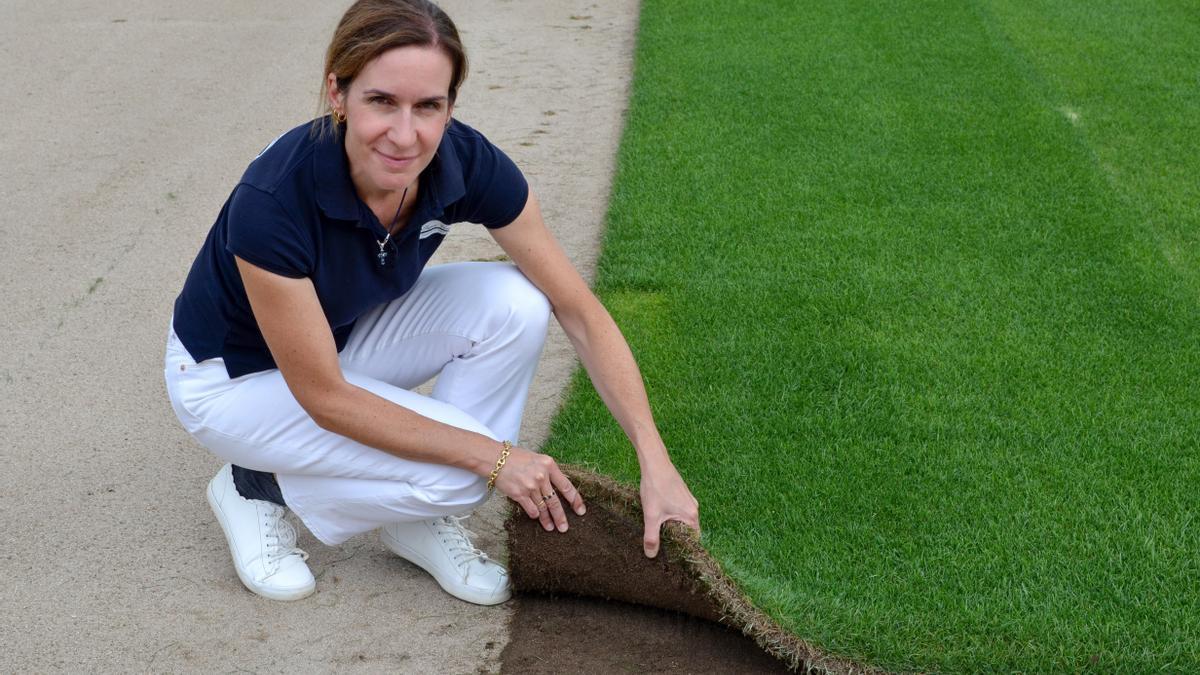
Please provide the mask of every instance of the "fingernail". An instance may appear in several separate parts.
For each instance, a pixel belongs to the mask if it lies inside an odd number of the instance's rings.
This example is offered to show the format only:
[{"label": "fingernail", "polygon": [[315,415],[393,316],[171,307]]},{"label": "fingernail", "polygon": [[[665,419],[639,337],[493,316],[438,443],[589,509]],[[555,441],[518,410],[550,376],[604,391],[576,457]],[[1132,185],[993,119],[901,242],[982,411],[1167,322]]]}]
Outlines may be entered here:
[{"label": "fingernail", "polygon": [[558,525],[558,530],[561,532],[566,532],[568,529],[568,525],[565,523]]},{"label": "fingernail", "polygon": [[585,515],[587,510],[586,511],[586,507],[582,506],[580,506],[577,511],[579,515]]},{"label": "fingernail", "polygon": [[550,524],[545,524],[544,527],[546,531],[551,531],[553,530],[553,526]]}]

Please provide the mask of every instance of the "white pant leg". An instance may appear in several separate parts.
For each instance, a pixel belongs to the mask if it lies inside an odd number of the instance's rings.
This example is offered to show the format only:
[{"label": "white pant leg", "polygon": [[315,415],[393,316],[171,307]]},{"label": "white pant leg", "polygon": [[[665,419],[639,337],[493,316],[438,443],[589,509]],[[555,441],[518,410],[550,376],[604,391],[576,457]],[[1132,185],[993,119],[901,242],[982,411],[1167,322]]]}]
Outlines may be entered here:
[{"label": "white pant leg", "polygon": [[[196,364],[173,333],[169,336],[166,363],[167,388],[179,420],[199,442],[224,459],[248,468],[276,473],[286,502],[319,540],[331,545],[384,524],[467,512],[487,497],[483,479],[454,467],[405,460],[319,428],[295,401],[277,369],[229,379],[220,358]],[[548,303],[513,267],[505,265],[431,267],[408,295],[368,315],[364,335],[357,326],[341,358],[346,380],[427,417],[494,437],[499,437],[475,417],[447,401],[421,396],[360,370],[412,387],[441,370],[451,375],[450,395],[460,397],[515,433],[548,321]],[[477,360],[466,368],[452,368],[456,363]],[[516,291],[512,303],[504,297],[507,291]],[[489,402],[488,396],[505,397],[505,401]],[[486,293],[473,285],[485,283]]]},{"label": "white pant leg", "polygon": [[551,306],[545,296],[511,264],[470,262],[441,265],[426,269],[410,293],[361,317],[340,357],[344,369],[373,377],[408,390],[439,374],[432,396],[470,414],[494,432],[496,437],[518,443],[519,430],[529,388],[545,341]]}]

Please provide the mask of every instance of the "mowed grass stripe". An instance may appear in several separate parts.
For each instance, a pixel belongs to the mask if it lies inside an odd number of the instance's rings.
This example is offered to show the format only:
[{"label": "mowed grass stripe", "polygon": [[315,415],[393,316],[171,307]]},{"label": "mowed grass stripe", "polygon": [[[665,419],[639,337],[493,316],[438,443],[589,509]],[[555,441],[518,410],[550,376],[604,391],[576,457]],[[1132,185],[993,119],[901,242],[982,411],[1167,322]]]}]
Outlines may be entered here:
[{"label": "mowed grass stripe", "polygon": [[1142,230],[1138,244],[1154,249],[1146,264],[1167,263],[1194,288],[1200,287],[1200,184],[1196,179],[1200,140],[1200,89],[1196,64],[1200,62],[1200,14],[1195,3],[1158,0],[1148,3],[1101,0],[1089,3],[1037,2],[988,2],[984,8],[988,22],[1037,69],[1045,85],[1047,95],[1086,141],[1101,169]]},{"label": "mowed grass stripe", "polygon": [[[1082,132],[1062,100],[1079,75],[1045,70],[1057,57],[1038,51],[1057,33],[1065,43],[1078,27],[1070,12],[1037,13],[1005,3],[645,2],[633,94],[597,286],[640,359],[664,437],[703,506],[706,544],[755,600],[789,629],[831,651],[895,669],[1139,670],[1200,668],[1196,513],[1200,290],[1184,262],[1197,256],[1188,233],[1146,221],[1145,215],[1168,203],[1177,217],[1196,218],[1177,180],[1134,180],[1111,168],[1122,147],[1154,146],[1158,139],[1114,122],[1120,138]],[[626,442],[582,376],[554,427],[548,451],[633,482],[638,476]],[[1142,31],[1145,68],[1155,66],[1155,45],[1196,34],[1186,20]],[[1123,109],[1119,87],[1083,109]],[[1149,122],[1178,112],[1143,101],[1138,115]]]}]

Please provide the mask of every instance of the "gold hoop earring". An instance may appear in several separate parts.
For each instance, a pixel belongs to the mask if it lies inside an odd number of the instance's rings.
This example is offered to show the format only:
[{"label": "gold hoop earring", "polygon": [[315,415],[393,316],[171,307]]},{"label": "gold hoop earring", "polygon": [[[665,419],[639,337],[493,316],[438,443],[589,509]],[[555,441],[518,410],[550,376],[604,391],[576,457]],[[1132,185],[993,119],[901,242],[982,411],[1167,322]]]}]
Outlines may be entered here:
[{"label": "gold hoop earring", "polygon": [[346,117],[344,113],[340,110],[334,109],[332,112],[333,120],[334,118],[335,123],[340,124],[344,123],[346,121]]}]

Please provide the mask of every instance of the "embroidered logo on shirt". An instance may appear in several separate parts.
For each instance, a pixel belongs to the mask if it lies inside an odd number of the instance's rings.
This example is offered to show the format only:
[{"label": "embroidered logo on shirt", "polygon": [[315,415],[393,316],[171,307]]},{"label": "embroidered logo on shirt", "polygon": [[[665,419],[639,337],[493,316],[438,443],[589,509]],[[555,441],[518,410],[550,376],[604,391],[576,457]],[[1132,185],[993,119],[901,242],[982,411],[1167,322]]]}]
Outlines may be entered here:
[{"label": "embroidered logo on shirt", "polygon": [[438,220],[431,220],[422,225],[420,232],[419,238],[424,239],[433,235],[439,235],[444,236],[448,234],[449,230],[449,225]]}]

